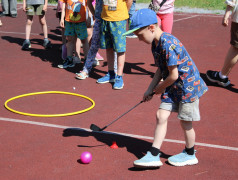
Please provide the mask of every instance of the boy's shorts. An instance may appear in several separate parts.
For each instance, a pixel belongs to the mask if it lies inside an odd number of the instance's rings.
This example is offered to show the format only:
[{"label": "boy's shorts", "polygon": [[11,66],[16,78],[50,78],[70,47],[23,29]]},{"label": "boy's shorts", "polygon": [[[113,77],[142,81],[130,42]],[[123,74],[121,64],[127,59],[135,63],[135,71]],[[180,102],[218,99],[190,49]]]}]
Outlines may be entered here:
[{"label": "boy's shorts", "polygon": [[78,38],[82,40],[86,39],[88,36],[86,23],[84,22],[77,23],[73,23],[65,21],[65,34],[63,35],[68,36],[73,36],[77,35]]},{"label": "boy's shorts", "polygon": [[231,39],[230,44],[237,48],[238,48],[238,23],[232,22],[231,25]]},{"label": "boy's shorts", "polygon": [[178,119],[185,121],[198,121],[200,120],[199,103],[199,99],[195,101],[190,103],[166,103],[162,102],[160,105],[159,109],[162,109],[167,110],[173,112],[178,112]]},{"label": "boy's shorts", "polygon": [[125,52],[126,50],[126,36],[122,36],[122,34],[126,32],[126,25],[127,21],[126,20],[120,21],[106,21],[102,19],[101,29],[101,33],[100,44],[101,49],[105,49],[114,48],[112,49],[116,52]]},{"label": "boy's shorts", "polygon": [[39,15],[44,15],[45,13],[43,10],[44,5],[27,5],[27,10],[26,14],[30,16]]}]

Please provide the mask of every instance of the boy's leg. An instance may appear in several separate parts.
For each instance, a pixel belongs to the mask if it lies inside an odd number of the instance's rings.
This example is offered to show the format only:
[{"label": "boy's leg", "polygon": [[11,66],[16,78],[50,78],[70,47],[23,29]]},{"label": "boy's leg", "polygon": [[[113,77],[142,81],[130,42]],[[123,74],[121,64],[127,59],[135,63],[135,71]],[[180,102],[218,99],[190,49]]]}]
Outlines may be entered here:
[{"label": "boy's leg", "polygon": [[42,27],[43,32],[44,36],[44,41],[43,45],[45,48],[46,49],[52,48],[51,42],[48,40],[48,32],[47,25],[45,17],[45,14],[41,15],[39,15],[39,21]]},{"label": "boy's leg", "polygon": [[33,22],[33,16],[31,15],[27,15],[26,30],[26,37],[25,41],[24,41],[22,46],[22,50],[27,50],[31,47],[30,40],[31,27]]},{"label": "boy's leg", "polygon": [[193,165],[198,163],[198,159],[196,158],[194,149],[195,141],[195,132],[193,128],[193,121],[198,121],[200,120],[199,103],[199,99],[195,101],[190,103],[184,103],[180,102],[179,105],[178,117],[181,121],[180,122],[182,128],[184,132],[185,139],[186,145],[185,143],[185,148],[182,153],[169,157],[168,160],[169,163],[175,166]]},{"label": "boy's leg", "polygon": [[134,166],[137,167],[157,167],[162,166],[162,162],[160,160],[160,148],[164,140],[167,130],[167,122],[169,117],[171,113],[171,111],[163,109],[159,109],[157,112],[156,116],[157,120],[157,123],[154,136],[154,140],[152,146],[145,156],[138,160],[134,161]]},{"label": "boy's leg", "polygon": [[225,76],[228,76],[235,64],[237,63],[238,59],[238,48],[234,47],[235,46],[231,46],[227,54],[223,67],[221,71],[221,74]]}]

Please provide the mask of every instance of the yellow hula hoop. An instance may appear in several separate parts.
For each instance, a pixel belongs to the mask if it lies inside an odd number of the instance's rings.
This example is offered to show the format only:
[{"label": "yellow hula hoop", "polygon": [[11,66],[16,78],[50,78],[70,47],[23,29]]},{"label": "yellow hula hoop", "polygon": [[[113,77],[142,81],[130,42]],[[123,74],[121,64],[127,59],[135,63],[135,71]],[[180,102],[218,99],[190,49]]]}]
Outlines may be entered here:
[{"label": "yellow hula hoop", "polygon": [[[45,91],[41,92],[36,92],[32,93],[24,94],[17,96],[11,98],[6,101],[5,104],[4,103],[6,109],[15,113],[28,116],[43,117],[58,117],[69,116],[78,114],[83,113],[90,110],[95,106],[95,102],[90,98],[86,96],[74,93],[59,91]],[[84,98],[90,101],[93,104],[90,107],[79,111],[69,113],[59,114],[34,114],[22,112],[15,110],[11,108],[7,105],[8,103],[9,102],[19,98],[25,97],[27,96],[38,95],[41,94],[63,94],[76,96]]]}]

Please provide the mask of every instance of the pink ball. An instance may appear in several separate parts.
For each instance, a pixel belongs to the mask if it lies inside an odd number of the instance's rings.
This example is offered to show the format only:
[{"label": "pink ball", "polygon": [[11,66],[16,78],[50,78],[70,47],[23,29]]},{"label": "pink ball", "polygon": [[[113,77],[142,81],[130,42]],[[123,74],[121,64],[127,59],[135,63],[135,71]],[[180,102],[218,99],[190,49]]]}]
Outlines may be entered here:
[{"label": "pink ball", "polygon": [[91,162],[92,158],[92,157],[91,153],[86,151],[87,152],[83,152],[80,157],[81,162],[85,164],[89,164]]}]

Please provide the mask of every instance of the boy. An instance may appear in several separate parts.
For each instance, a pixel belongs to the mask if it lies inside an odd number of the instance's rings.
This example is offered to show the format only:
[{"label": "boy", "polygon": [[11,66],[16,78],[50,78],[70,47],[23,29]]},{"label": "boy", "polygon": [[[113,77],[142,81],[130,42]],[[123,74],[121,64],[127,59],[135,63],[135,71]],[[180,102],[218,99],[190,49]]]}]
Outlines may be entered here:
[{"label": "boy", "polygon": [[33,16],[35,15],[39,16],[39,19],[40,23],[42,26],[44,37],[44,41],[43,45],[45,48],[46,49],[52,48],[51,42],[48,39],[47,25],[46,23],[45,14],[47,10],[48,0],[23,0],[23,11],[25,11],[27,15],[26,30],[26,38],[22,46],[22,50],[27,50],[31,47],[30,38],[31,27],[33,22]]},{"label": "boy", "polygon": [[[201,77],[195,64],[180,41],[170,34],[162,31],[157,24],[157,20],[156,13],[149,9],[141,9],[135,13],[132,17],[130,28],[131,30],[123,35],[133,32],[138,36],[139,40],[143,41],[148,44],[152,44],[152,52],[154,57],[155,63],[158,68],[148,88],[143,97],[143,101],[148,101],[152,99],[152,93],[161,94],[161,104],[157,113],[157,125],[155,131],[154,140],[151,148],[144,157],[134,162],[134,167],[158,167],[162,165],[160,158],[160,148],[165,137],[167,129],[167,122],[171,112],[177,111],[181,126],[184,132],[186,145],[182,153],[172,156],[168,160],[169,163],[175,166],[180,166],[196,164],[199,163],[195,155],[194,147],[195,143],[195,133],[191,122],[200,120],[199,105],[199,99],[208,89]],[[162,77],[165,81],[159,83]]]},{"label": "boy", "polygon": [[231,45],[226,57],[224,64],[220,72],[216,71],[210,71],[212,70],[207,71],[206,75],[209,81],[214,82],[221,86],[226,87],[230,85],[230,80],[229,82],[228,76],[235,64],[237,63],[238,59],[238,10],[237,8],[238,4],[238,0],[226,0],[227,6],[225,14],[223,20],[222,24],[226,27],[228,26],[229,18],[231,11],[233,11],[232,15],[231,34],[231,38],[230,43]]},{"label": "boy", "polygon": [[[108,66],[108,73],[103,77],[97,80],[97,83],[104,84],[102,83],[115,82],[112,89],[122,89],[124,85],[122,76],[124,67],[125,60],[126,42],[126,37],[122,36],[123,33],[126,32],[126,21],[129,17],[128,13],[128,9],[130,9],[133,0],[126,0],[128,1],[120,0],[103,0],[103,7],[101,15],[102,20],[101,29],[100,46],[102,49],[106,49],[107,58]],[[114,51],[117,52],[117,75],[114,71]]]},{"label": "boy", "polygon": [[[68,41],[66,45],[67,45],[67,57],[63,64],[58,65],[59,68],[63,68],[74,67],[75,65],[76,59],[78,59],[80,55],[77,53],[79,49],[76,49],[76,57],[73,57],[73,51],[77,41],[77,44],[76,48],[81,46],[81,41],[83,45],[84,55],[86,59],[86,57],[88,52],[89,46],[87,38],[88,36],[87,32],[86,19],[86,12],[85,1],[75,0],[60,0],[63,2],[61,18],[60,25],[63,28],[65,28],[65,37],[66,35]],[[78,39],[77,38],[81,40],[80,44]]]}]

